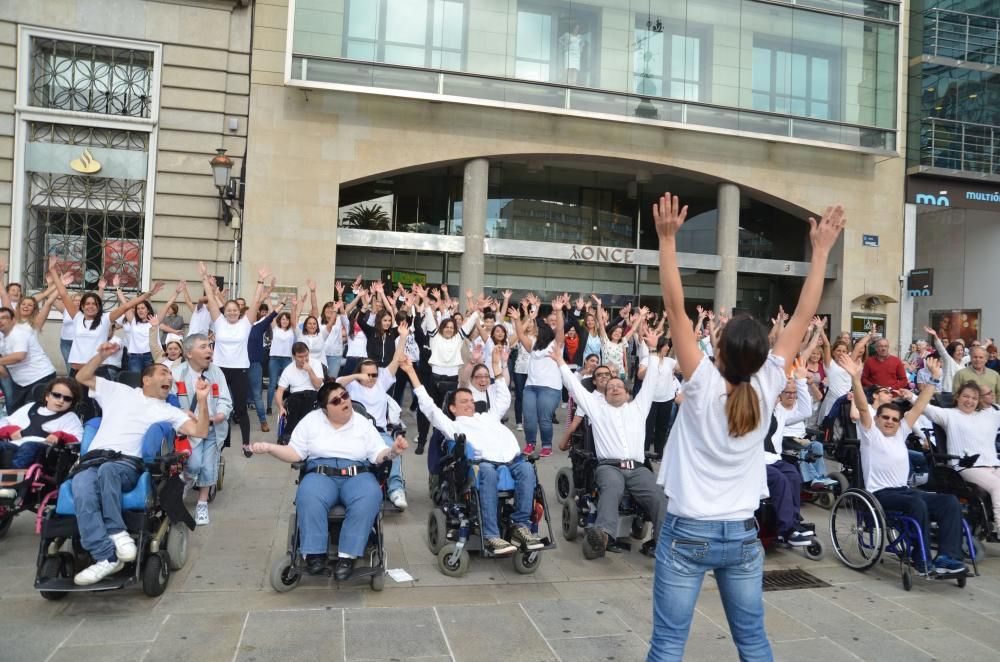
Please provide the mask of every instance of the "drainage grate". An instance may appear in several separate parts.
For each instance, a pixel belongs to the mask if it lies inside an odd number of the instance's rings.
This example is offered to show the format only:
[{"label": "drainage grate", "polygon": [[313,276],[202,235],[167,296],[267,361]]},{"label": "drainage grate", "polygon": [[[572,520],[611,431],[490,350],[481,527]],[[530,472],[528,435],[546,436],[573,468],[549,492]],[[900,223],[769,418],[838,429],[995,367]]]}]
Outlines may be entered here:
[{"label": "drainage grate", "polygon": [[782,570],[764,571],[763,576],[763,588],[764,592],[829,587],[830,584],[801,569],[792,569],[790,570]]}]

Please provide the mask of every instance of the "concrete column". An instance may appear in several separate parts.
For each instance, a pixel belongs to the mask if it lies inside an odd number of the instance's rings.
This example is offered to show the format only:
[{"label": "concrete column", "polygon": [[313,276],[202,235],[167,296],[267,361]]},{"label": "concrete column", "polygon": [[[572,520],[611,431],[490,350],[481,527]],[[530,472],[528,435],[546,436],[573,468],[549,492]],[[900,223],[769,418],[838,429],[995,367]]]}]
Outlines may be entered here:
[{"label": "concrete column", "polygon": [[725,308],[730,314],[737,303],[737,264],[739,240],[740,189],[733,183],[721,183],[718,188],[717,197],[718,216],[717,227],[717,251],[721,259],[721,267],[716,276],[714,309],[718,312]]},{"label": "concrete column", "polygon": [[484,238],[486,227],[488,196],[488,184],[489,162],[485,159],[475,159],[465,164],[463,183],[463,210],[462,227],[465,249],[462,259],[460,273],[460,288],[459,296],[464,297],[464,292],[470,288],[476,295],[482,291],[484,279]]},{"label": "concrete column", "polygon": [[[897,355],[904,356],[909,347],[910,340],[916,337],[924,337],[922,333],[915,336],[913,332],[914,322],[914,298],[910,296],[904,280],[911,270],[915,268],[916,243],[917,209],[916,204],[909,203],[904,205],[903,250],[903,258],[900,284],[900,303],[899,336],[897,346]],[[891,285],[887,289],[891,291]]]}]

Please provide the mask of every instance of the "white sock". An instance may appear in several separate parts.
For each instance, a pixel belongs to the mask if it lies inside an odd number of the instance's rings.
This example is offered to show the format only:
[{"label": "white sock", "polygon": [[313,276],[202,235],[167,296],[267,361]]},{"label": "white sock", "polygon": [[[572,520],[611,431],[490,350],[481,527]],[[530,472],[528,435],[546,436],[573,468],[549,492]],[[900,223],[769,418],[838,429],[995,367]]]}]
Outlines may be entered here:
[{"label": "white sock", "polygon": [[338,553],[338,558],[342,558],[353,559],[358,558],[356,557],[345,553],[339,552]]},{"label": "white sock", "polygon": [[208,502],[199,500],[197,503],[198,507],[203,506],[207,508],[208,504]]}]

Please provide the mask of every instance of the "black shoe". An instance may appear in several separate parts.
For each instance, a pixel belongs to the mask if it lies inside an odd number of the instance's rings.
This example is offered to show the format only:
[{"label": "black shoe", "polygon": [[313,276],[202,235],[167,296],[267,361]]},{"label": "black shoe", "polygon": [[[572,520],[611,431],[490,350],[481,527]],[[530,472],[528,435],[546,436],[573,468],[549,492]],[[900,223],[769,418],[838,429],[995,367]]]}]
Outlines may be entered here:
[{"label": "black shoe", "polygon": [[656,554],[656,543],[655,538],[647,541],[642,545],[639,552],[645,556],[652,558],[655,558]]},{"label": "black shoe", "polygon": [[253,453],[249,445],[245,445],[243,446],[242,447],[242,451],[245,457],[250,459],[253,455]]},{"label": "black shoe", "polygon": [[350,558],[340,557],[337,560],[334,571],[334,577],[339,581],[349,579],[352,573],[354,560]]},{"label": "black shoe", "polygon": [[629,548],[624,545],[616,540],[609,539],[606,547],[606,551],[610,553],[622,553],[627,552]]},{"label": "black shoe", "polygon": [[593,526],[586,529],[582,547],[584,556],[588,560],[599,558],[605,556],[607,541],[607,534],[597,527]]},{"label": "black shoe", "polygon": [[266,410],[266,414],[267,416],[271,416],[272,414],[272,408],[270,407],[269,406]]},{"label": "black shoe", "polygon": [[426,440],[418,440],[416,448],[413,453],[416,455],[420,455],[424,454],[426,444]]},{"label": "black shoe", "polygon": [[327,556],[324,554],[309,554],[305,556],[306,568],[306,572],[310,575],[324,575],[328,574]]}]

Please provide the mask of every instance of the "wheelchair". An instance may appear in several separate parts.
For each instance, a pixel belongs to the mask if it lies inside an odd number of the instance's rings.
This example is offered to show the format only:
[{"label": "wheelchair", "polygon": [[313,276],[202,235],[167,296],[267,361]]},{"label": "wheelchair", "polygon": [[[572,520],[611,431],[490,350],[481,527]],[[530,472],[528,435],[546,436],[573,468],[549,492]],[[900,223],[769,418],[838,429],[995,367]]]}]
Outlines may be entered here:
[{"label": "wheelchair", "polygon": [[302,418],[316,408],[317,390],[307,390],[294,393],[285,393],[284,400],[286,414],[279,416],[277,427],[277,444],[286,445],[289,441],[294,428]]},{"label": "wheelchair", "polygon": [[[15,517],[22,512],[30,511],[36,515],[36,533],[40,532],[46,509],[52,505],[57,496],[60,483],[64,481],[70,469],[76,462],[79,456],[79,443],[67,443],[60,440],[41,451],[32,465],[25,469],[0,469],[0,539],[4,538],[9,531]],[[0,454],[0,466],[9,466],[11,453]]]},{"label": "wheelchair", "polygon": [[[383,524],[388,478],[392,462],[386,461],[376,467],[373,472],[382,492],[382,504],[370,530],[364,556],[368,562],[368,566],[355,566],[348,582],[368,581],[373,591],[382,591],[385,584],[385,575],[388,561],[384,543]],[[297,524],[297,511],[293,510],[289,519],[286,554],[275,561],[270,571],[269,578],[272,588],[278,592],[289,592],[298,586],[305,572],[305,561],[301,552],[300,536]],[[337,543],[346,514],[346,508],[338,503],[330,509],[328,516],[328,577],[337,558]],[[291,465],[298,473],[296,485],[305,477],[307,462],[296,462]],[[354,410],[364,415],[374,422],[360,403],[353,403]]]},{"label": "wheelchair", "polygon": [[[596,478],[596,474],[599,463],[594,447],[592,432],[589,422],[585,421],[572,437],[569,453],[571,467],[561,467],[556,478],[556,495],[562,505],[561,525],[563,537],[569,542],[579,537],[580,529],[592,526],[596,520],[599,495]],[[607,551],[614,552],[631,551],[631,544],[626,540],[630,538],[641,541],[647,538],[652,528],[652,520],[643,508],[626,493],[619,504],[619,517],[618,530],[613,540],[609,539]],[[642,464],[652,471],[649,457]],[[588,557],[589,546],[584,545],[584,555]],[[643,554],[647,553],[648,547],[644,547]]]},{"label": "wheelchair", "polygon": [[[75,514],[71,480],[65,480],[60,484],[54,508],[46,509],[41,525],[35,587],[46,600],[58,600],[73,592],[118,590],[134,583],[140,583],[146,596],[155,597],[163,594],[169,580],[170,572],[182,569],[186,563],[188,548],[188,528],[193,529],[193,521],[185,511],[187,522],[172,519],[165,511],[183,507],[180,501],[183,486],[180,474],[191,449],[186,437],[176,437],[172,428],[163,422],[151,427],[143,438],[142,457],[145,468],[133,489],[123,494],[121,499],[122,515],[128,532],[137,539],[137,559],[126,564],[123,570],[95,584],[78,587],[74,582],[74,574],[92,564],[92,560],[81,544]],[[86,423],[79,455],[84,456],[100,425],[100,419],[91,419]]]},{"label": "wheelchair", "polygon": [[825,555],[825,548],[821,540],[815,536],[815,525],[811,523],[800,521],[800,526],[804,529],[813,533],[812,540],[806,546],[794,546],[780,540],[775,513],[771,503],[770,499],[763,499],[754,515],[758,525],[758,538],[766,552],[779,547],[786,549],[800,549],[807,558],[814,561],[821,561]]},{"label": "wheelchair", "polygon": [[828,476],[839,483],[838,495],[851,487],[857,487],[860,476],[855,474],[853,468],[859,463],[860,442],[858,438],[856,424],[850,417],[851,402],[846,395],[837,399],[829,412],[822,422],[818,437],[823,444],[825,457],[837,461],[841,466],[841,470],[828,472]]},{"label": "wheelchair", "polygon": [[[470,552],[478,550],[484,557],[497,556],[484,549],[480,527],[482,513],[478,490],[478,469],[474,460],[473,449],[467,443],[464,435],[456,435],[455,440],[445,440],[439,475],[438,501],[429,515],[427,529],[427,543],[431,552],[436,555],[439,570],[449,577],[463,577],[471,566]],[[519,549],[513,553],[513,567],[519,574],[533,574],[541,564],[543,551],[556,548],[543,487],[536,479],[530,528],[536,535],[544,520],[546,535],[541,538],[544,545],[541,549],[528,551]],[[508,531],[512,527],[511,519],[515,506],[515,481],[505,466],[498,464],[498,520],[501,536],[509,539]],[[524,458],[535,469],[538,453]]]},{"label": "wheelchair", "polygon": [[[817,488],[803,480],[800,497],[802,503],[813,503],[827,510],[831,508],[836,498],[846,486],[841,483],[841,477],[833,478],[838,484],[827,487]],[[806,451],[804,446],[791,437],[784,437],[782,441],[782,459],[799,467],[802,462],[813,463],[822,458]],[[805,438],[809,441],[821,441],[823,435],[822,431],[815,429],[807,429]]]}]

